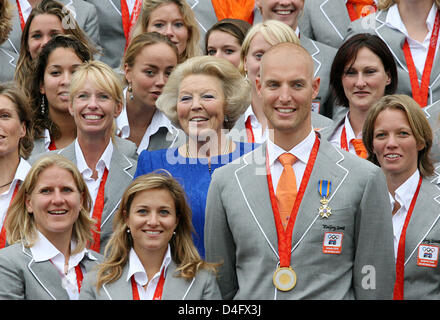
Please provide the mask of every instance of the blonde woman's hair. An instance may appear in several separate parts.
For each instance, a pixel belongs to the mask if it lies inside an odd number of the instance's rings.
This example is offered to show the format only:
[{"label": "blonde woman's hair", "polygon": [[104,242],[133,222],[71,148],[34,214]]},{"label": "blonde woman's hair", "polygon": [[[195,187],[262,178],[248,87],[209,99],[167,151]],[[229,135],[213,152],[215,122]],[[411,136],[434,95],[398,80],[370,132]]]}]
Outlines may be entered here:
[{"label": "blonde woman's hair", "polygon": [[[112,68],[105,63],[97,60],[92,60],[84,63],[80,66],[78,68],[72,76],[70,86],[70,100],[72,104],[75,96],[83,87],[84,83],[88,80],[96,84],[98,88],[99,88],[110,95],[117,105],[124,105],[123,87],[121,79]],[[111,138],[113,142],[116,134],[116,121],[114,120],[112,124],[111,133]]]},{"label": "blonde woman's hair", "polygon": [[147,32],[147,28],[149,23],[152,12],[160,6],[164,4],[175,3],[178,7],[183,19],[184,23],[188,30],[188,38],[186,47],[179,58],[179,62],[182,62],[189,58],[201,55],[202,51],[199,44],[200,38],[200,33],[197,21],[191,8],[185,0],[143,0],[142,9],[141,13],[132,31],[131,39],[132,39],[141,33]]},{"label": "blonde woman's hair", "polygon": [[175,70],[171,73],[161,95],[156,102],[156,107],[168,117],[176,127],[181,128],[177,115],[177,104],[180,87],[180,83],[188,76],[193,75],[203,75],[212,76],[219,79],[222,85],[223,93],[225,101],[224,112],[227,119],[222,126],[226,129],[231,129],[237,120],[244,112],[249,105],[251,100],[251,93],[249,81],[244,78],[235,66],[228,61],[224,59],[211,56],[201,56],[189,59],[183,63],[178,65]]},{"label": "blonde woman's hair", "polygon": [[[396,3],[398,3],[394,0],[379,0],[378,3],[378,7],[377,5],[378,10],[386,10],[390,8],[390,7]],[[440,8],[440,0],[434,0],[435,5],[436,3],[437,8]]]},{"label": "blonde woman's hair", "polygon": [[178,223],[170,243],[172,259],[177,265],[176,275],[188,279],[194,278],[198,270],[205,269],[215,271],[216,265],[206,262],[201,259],[192,239],[192,234],[194,230],[192,223],[192,213],[186,199],[186,195],[181,185],[173,178],[169,172],[162,170],[145,175],[140,176],[133,181],[127,188],[122,197],[120,205],[114,217],[113,224],[114,231],[104,251],[105,260],[100,266],[97,273],[97,291],[103,284],[113,282],[121,277],[123,269],[128,262],[129,258],[129,253],[133,245],[133,240],[131,234],[127,232],[128,228],[127,224],[127,220],[130,214],[131,204],[138,193],[148,190],[167,190],[174,201]]},{"label": "blonde woman's hair", "polygon": [[430,157],[430,152],[433,141],[433,137],[432,130],[424,113],[417,102],[412,98],[406,95],[398,94],[388,95],[383,97],[370,108],[368,115],[363,127],[363,142],[368,153],[368,160],[379,166],[380,165],[374,153],[373,145],[375,124],[376,120],[380,113],[387,109],[401,110],[405,113],[412,132],[418,146],[424,146],[422,150],[418,151],[417,166],[420,172],[421,176],[426,177],[432,176],[434,172],[433,160]]},{"label": "blonde woman's hair", "polygon": [[73,225],[72,232],[72,236],[78,244],[72,254],[78,253],[88,246],[93,240],[92,232],[95,228],[94,224],[94,220],[90,218],[90,212],[92,201],[91,197],[88,191],[87,186],[76,166],[69,160],[57,154],[49,154],[38,159],[31,168],[19,190],[11,204],[7,212],[7,217],[5,223],[7,239],[9,244],[21,242],[27,247],[32,247],[38,237],[37,228],[35,222],[34,215],[29,213],[26,206],[26,199],[31,196],[42,172],[51,167],[57,167],[67,170],[72,176],[76,186],[82,198],[82,203],[78,218]]},{"label": "blonde woman's hair", "polygon": [[259,23],[255,25],[248,31],[244,40],[243,40],[241,52],[240,57],[240,63],[238,68],[243,75],[246,75],[244,64],[245,57],[247,56],[250,46],[251,41],[252,41],[256,34],[260,33],[267,42],[272,46],[282,42],[291,42],[299,45],[300,41],[291,27],[284,23],[276,20],[267,20],[267,21]]},{"label": "blonde woman's hair", "polygon": [[123,95],[123,91],[120,77],[115,72],[112,68],[105,63],[97,60],[90,60],[92,61],[87,61],[78,67],[74,74],[72,75],[70,87],[70,100],[72,102],[77,92],[80,91],[86,81],[89,80],[94,83],[102,90],[111,95],[112,98],[118,103],[123,103],[124,100]]}]

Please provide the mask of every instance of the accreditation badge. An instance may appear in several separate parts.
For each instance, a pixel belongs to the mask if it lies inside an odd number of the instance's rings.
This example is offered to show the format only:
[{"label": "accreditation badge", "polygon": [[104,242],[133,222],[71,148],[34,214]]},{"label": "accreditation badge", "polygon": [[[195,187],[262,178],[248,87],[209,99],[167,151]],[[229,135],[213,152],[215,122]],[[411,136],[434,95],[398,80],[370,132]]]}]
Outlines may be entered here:
[{"label": "accreditation badge", "polygon": [[417,264],[419,266],[431,267],[436,268],[438,263],[439,253],[439,247],[435,245],[420,244],[418,249],[418,253]]},{"label": "accreditation badge", "polygon": [[296,284],[297,278],[295,271],[290,267],[278,267],[273,276],[273,282],[276,288],[281,291],[289,291],[294,288]]},{"label": "accreditation badge", "polygon": [[343,234],[342,232],[325,232],[323,242],[323,253],[328,254],[340,254],[342,250],[342,246]]}]

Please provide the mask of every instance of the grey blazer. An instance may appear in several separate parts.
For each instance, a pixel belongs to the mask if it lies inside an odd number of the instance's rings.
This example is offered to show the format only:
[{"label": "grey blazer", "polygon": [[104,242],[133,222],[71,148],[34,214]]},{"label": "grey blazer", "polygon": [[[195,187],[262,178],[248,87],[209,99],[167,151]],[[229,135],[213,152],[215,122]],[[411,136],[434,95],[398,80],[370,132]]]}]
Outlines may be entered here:
[{"label": "grey blazer", "polygon": [[[67,9],[69,9],[79,26],[95,45],[99,43],[99,34],[98,17],[97,12],[94,6],[84,1],[86,0],[56,0],[65,5]],[[18,56],[20,51],[22,32],[18,12],[16,9],[12,20],[13,29],[12,30],[7,41],[0,46],[0,47],[16,53]],[[16,0],[8,0],[15,9],[16,7]],[[69,24],[69,21],[65,22]]]},{"label": "grey blazer", "polygon": [[[53,264],[49,261],[37,262],[33,259],[32,252],[21,243],[16,243],[0,250],[0,300],[69,300],[68,292],[62,286],[62,280]],[[89,251],[84,257],[80,264],[85,270],[87,274],[102,261],[102,255]]]},{"label": "grey blazer", "polygon": [[124,52],[126,41],[123,29],[120,0],[84,0],[93,4],[96,8],[98,16],[99,30],[100,34],[99,39],[100,40],[99,45],[101,46],[103,55],[99,59],[115,69],[119,69]]},{"label": "grey blazer", "polygon": [[[402,48],[406,38],[404,34],[387,26],[386,21],[388,10],[381,10],[376,12],[376,13],[350,23],[347,32],[347,39],[355,34],[368,32],[372,34],[375,34],[385,41],[394,56],[397,65],[398,75],[398,85],[396,93],[406,94],[412,97],[412,92],[408,69]],[[428,105],[432,104],[439,100],[440,100],[440,59],[436,58],[434,61],[433,67],[430,78],[428,102]],[[417,70],[418,79],[421,79],[421,75]]]},{"label": "grey blazer", "polygon": [[[199,271],[191,281],[174,275],[177,267],[175,263],[171,261],[168,267],[164,285],[162,300],[221,300],[221,295],[214,274],[203,270]],[[100,288],[99,293],[96,288],[97,272],[88,273],[84,280],[82,289],[80,295],[80,300],[133,300],[133,296],[131,282],[126,280],[128,272],[128,263],[123,269],[119,279],[111,283],[106,283]]]},{"label": "grey blazer", "polygon": [[[406,233],[405,250],[404,287],[404,299],[433,299],[437,300],[440,299],[440,293],[438,289],[438,285],[440,280],[440,266],[434,267],[418,266],[419,245],[434,245],[439,247],[440,241],[440,188],[437,182],[438,176],[423,179],[416,204]],[[423,251],[421,253],[423,258]]]},{"label": "grey blazer", "polygon": [[[120,201],[126,188],[132,181],[137,165],[137,161],[124,155],[117,147],[115,147],[112,155],[109,174],[105,185],[104,200],[104,207],[102,215],[101,226],[100,253],[103,253],[105,246],[113,232],[113,227],[112,223],[114,214],[119,206]],[[56,152],[70,160],[74,163],[77,164],[74,142],[64,149],[58,150]]]},{"label": "grey blazer", "polygon": [[318,97],[313,101],[319,101],[320,105],[320,109],[319,113],[329,118],[333,118],[334,108],[333,109],[334,98],[329,86],[331,65],[336,54],[337,49],[313,40],[302,34],[300,36],[300,43],[309,53],[312,57],[314,65],[314,77],[320,77],[320,87]]},{"label": "grey blazer", "polygon": [[2,48],[0,48],[0,82],[4,82],[13,81],[14,77],[14,74],[18,57],[16,53]]},{"label": "grey blazer", "polygon": [[424,111],[433,132],[433,144],[431,150],[431,155],[435,163],[436,162],[440,162],[440,100],[439,100],[433,104],[422,109]]},{"label": "grey blazer", "polygon": [[346,36],[348,26],[351,21],[346,6],[346,0],[307,0],[304,4],[304,8],[303,13],[300,17],[298,23],[301,34],[319,42],[323,43],[335,48],[339,48],[342,44]]},{"label": "grey blazer", "polygon": [[[223,299],[391,299],[395,277],[395,268],[393,250],[393,233],[387,185],[381,169],[366,161],[334,147],[322,138],[319,151],[297,216],[292,239],[291,264],[297,275],[297,285],[291,291],[283,292],[276,290],[272,282],[272,277],[279,263],[277,234],[269,194],[266,173],[266,143],[233,162],[215,171],[208,191],[205,226],[205,244],[207,261],[223,261],[219,273],[218,280]],[[328,219],[321,218],[318,212],[321,197],[318,191],[318,182],[322,179],[332,181],[332,189],[329,199],[332,214]],[[343,233],[342,250],[340,254],[323,254],[325,232],[339,232]],[[366,284],[369,272],[374,272],[374,290]]]}]

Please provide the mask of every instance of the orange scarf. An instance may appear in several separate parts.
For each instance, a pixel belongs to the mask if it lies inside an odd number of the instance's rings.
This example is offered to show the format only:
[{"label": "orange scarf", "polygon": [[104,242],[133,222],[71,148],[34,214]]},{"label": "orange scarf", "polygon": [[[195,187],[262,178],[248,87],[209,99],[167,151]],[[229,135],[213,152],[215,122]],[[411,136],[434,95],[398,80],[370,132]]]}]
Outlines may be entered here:
[{"label": "orange scarf", "polygon": [[374,0],[347,0],[346,5],[351,21],[353,21],[366,16],[372,12],[366,8],[365,7],[365,11],[363,11],[364,7],[372,6],[375,10],[377,9]]},{"label": "orange scarf", "polygon": [[237,19],[243,20],[248,22],[252,25],[254,16],[253,14],[254,6],[254,0],[211,0],[214,9],[218,20],[219,21],[226,18]]}]

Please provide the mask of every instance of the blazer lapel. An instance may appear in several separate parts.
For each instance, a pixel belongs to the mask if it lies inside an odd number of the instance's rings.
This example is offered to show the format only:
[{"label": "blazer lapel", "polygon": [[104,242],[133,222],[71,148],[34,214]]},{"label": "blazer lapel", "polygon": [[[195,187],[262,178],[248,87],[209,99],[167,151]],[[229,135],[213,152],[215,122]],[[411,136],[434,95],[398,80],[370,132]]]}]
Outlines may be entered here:
[{"label": "blazer lapel", "polygon": [[302,200],[295,223],[292,239],[292,251],[298,246],[313,224],[319,216],[319,211],[321,196],[318,191],[318,182],[321,180],[326,180],[331,181],[332,185],[329,200],[329,205],[331,208],[331,201],[342,185],[349,171],[345,168],[340,163],[344,158],[343,154],[324,139],[321,139],[320,147],[317,156],[303,199]]},{"label": "blazer lapel", "polygon": [[36,262],[33,258],[30,249],[23,247],[23,252],[32,259],[31,260],[27,267],[31,273],[37,281],[41,286],[53,300],[70,300],[67,291],[62,288],[62,284],[61,277],[56,269],[53,264],[49,261]]},{"label": "blazer lapel", "polygon": [[313,60],[314,66],[314,76],[315,78],[320,69],[322,64],[320,60],[318,59],[318,55],[320,51],[319,49],[311,39],[303,35],[300,35],[300,42],[303,47],[308,51],[311,56]]},{"label": "blazer lapel", "polygon": [[122,273],[119,279],[111,283],[103,284],[102,289],[107,297],[111,300],[133,300],[133,293],[131,285],[131,282],[126,280],[127,278],[129,266],[127,262],[122,271]]},{"label": "blazer lapel", "polygon": [[119,15],[123,15],[121,13],[121,8],[120,1],[116,0],[108,0],[108,1],[110,5],[110,7],[111,7],[116,11],[117,11]]},{"label": "blazer lapel", "polygon": [[417,249],[419,245],[436,223],[440,217],[440,213],[439,210],[433,210],[433,208],[440,208],[440,189],[436,184],[438,177],[436,176],[434,181],[430,182],[427,178],[423,179],[416,204],[414,208],[414,213],[418,213],[411,216],[406,235],[405,258],[405,264],[409,261],[413,254],[417,254]]},{"label": "blazer lapel", "polygon": [[251,215],[251,219],[255,221],[258,226],[259,233],[261,232],[274,253],[278,258],[278,242],[272,207],[270,200],[267,178],[266,165],[266,150],[267,144],[265,143],[251,152],[244,156],[243,159],[246,164],[235,171],[235,178],[238,182],[241,193]]},{"label": "blazer lapel", "polygon": [[[386,23],[386,18],[388,10],[378,11],[376,17],[376,21],[377,25],[375,29],[376,34],[387,44],[389,48],[396,60],[396,61],[404,71],[408,72],[406,60],[402,49],[406,39],[405,35],[398,31],[387,26]],[[418,73],[418,74],[420,78],[420,74]]]},{"label": "blazer lapel", "polygon": [[105,187],[104,196],[104,206],[101,227],[104,225],[114,212],[119,204],[122,194],[124,190],[121,190],[121,186],[127,185],[134,177],[127,171],[134,166],[131,161],[115,148],[114,148],[111,160],[110,169]]},{"label": "blazer lapel", "polygon": [[326,0],[320,5],[320,9],[322,13],[332,27],[335,31],[338,36],[343,40],[344,40],[347,27],[351,22],[345,5],[345,1],[334,1]]}]

